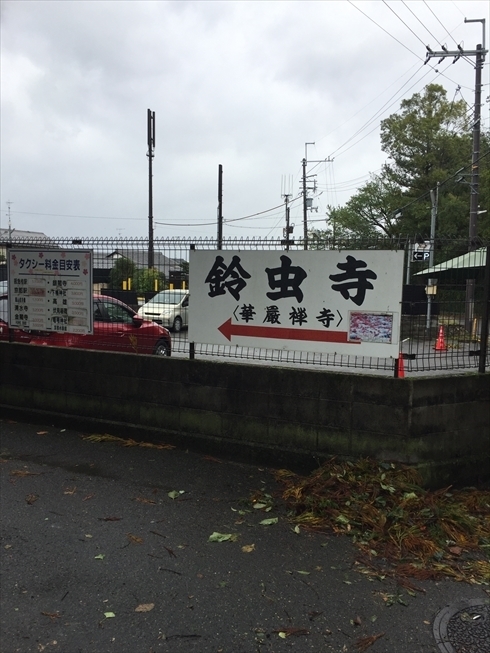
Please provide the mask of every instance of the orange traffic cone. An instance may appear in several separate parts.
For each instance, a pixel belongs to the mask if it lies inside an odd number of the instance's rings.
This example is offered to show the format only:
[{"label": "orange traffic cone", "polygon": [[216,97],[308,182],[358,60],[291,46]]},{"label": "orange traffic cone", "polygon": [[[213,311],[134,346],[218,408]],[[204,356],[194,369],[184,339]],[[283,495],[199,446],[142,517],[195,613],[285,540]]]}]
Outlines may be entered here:
[{"label": "orange traffic cone", "polygon": [[447,346],[445,342],[444,332],[444,328],[443,325],[440,325],[437,339],[434,348],[437,351],[445,351],[447,350]]},{"label": "orange traffic cone", "polygon": [[397,372],[397,378],[405,378],[404,365],[404,361],[403,354],[401,351],[399,354]]}]

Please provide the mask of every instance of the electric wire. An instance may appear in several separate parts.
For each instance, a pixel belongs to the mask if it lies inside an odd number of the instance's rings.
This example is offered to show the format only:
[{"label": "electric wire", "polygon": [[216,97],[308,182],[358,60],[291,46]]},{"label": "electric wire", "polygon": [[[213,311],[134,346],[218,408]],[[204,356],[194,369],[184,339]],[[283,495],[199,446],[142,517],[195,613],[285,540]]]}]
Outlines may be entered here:
[{"label": "electric wire", "polygon": [[425,0],[423,0],[426,6],[439,23],[449,37],[453,40],[456,45],[457,46],[459,45],[452,35],[443,24],[439,18],[434,12]]},{"label": "electric wire", "polygon": [[402,2],[407,9],[430,35],[435,41],[439,41],[438,40],[434,35],[428,28],[411,9],[405,0],[402,0]]},{"label": "electric wire", "polygon": [[372,22],[379,28],[387,34],[417,58],[422,60],[422,58],[411,50],[411,49],[380,25],[373,19],[353,3],[352,0],[348,0],[349,4],[350,4],[367,18]]},{"label": "electric wire", "polygon": [[407,24],[390,6],[386,1],[387,0],[383,0],[383,4],[389,8],[392,12],[409,30],[422,44],[425,48],[425,44],[422,40]]}]

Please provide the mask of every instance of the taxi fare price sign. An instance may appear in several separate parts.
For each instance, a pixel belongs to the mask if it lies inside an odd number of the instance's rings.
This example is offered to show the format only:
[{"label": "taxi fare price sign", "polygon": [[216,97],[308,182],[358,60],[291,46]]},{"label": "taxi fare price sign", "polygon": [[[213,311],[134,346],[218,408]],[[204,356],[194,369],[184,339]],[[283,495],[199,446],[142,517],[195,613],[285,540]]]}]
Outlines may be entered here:
[{"label": "taxi fare price sign", "polygon": [[404,251],[235,251],[229,250],[209,251],[190,250],[189,283],[191,299],[189,306],[189,342],[223,344],[264,348],[398,358]]},{"label": "taxi fare price sign", "polygon": [[93,332],[92,270],[92,251],[85,250],[9,249],[8,254],[8,282],[9,326],[30,330],[87,334]]}]

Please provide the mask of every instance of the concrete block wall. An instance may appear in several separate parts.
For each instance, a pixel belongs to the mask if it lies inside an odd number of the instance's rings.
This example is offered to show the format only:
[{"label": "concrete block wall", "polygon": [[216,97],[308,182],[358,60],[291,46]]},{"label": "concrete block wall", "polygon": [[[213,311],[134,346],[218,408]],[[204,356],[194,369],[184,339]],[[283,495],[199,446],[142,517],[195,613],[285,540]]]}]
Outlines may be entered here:
[{"label": "concrete block wall", "polygon": [[474,483],[490,476],[490,375],[477,374],[397,379],[359,374],[174,358],[164,358],[5,343],[0,343],[0,406],[6,411],[43,416],[76,418],[76,424],[86,423],[104,430],[119,428],[125,432],[134,431],[143,437],[211,451],[251,456],[276,465],[314,464],[331,455],[355,458],[365,456],[417,464],[428,484]]}]

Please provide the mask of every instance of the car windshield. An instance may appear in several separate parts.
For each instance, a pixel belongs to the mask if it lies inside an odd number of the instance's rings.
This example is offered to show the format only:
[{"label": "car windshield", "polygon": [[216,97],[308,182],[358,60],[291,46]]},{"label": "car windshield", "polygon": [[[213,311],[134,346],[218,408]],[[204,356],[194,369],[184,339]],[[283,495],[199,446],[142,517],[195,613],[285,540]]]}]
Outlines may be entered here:
[{"label": "car windshield", "polygon": [[165,291],[161,291],[151,299],[148,303],[163,304],[178,304],[187,294],[185,290],[179,291],[174,291],[169,290]]}]

